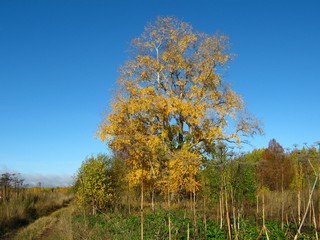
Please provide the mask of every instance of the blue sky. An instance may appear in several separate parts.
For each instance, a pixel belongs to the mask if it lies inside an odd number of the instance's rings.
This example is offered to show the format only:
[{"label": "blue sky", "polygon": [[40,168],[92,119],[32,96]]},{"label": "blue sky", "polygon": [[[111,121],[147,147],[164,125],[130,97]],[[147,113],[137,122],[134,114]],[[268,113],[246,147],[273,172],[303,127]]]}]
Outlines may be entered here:
[{"label": "blue sky", "polygon": [[1,0],[0,6],[0,171],[15,171],[30,176],[51,176],[52,180],[73,175],[87,156],[101,152],[107,152],[107,147],[94,137],[96,130],[109,104],[118,74],[118,69],[125,61],[128,55],[127,49],[131,39],[140,35],[147,22],[154,21],[157,16],[174,16],[193,25],[195,30],[210,33],[220,32],[230,36],[231,49],[236,55],[225,78],[245,100],[248,110],[263,122],[265,135],[251,140],[253,147],[266,147],[270,139],[274,138],[285,147],[291,147],[295,143],[302,146],[305,141],[310,145],[320,140],[320,115],[319,111],[320,93],[320,3],[316,1],[265,1],[227,0],[223,1],[207,0],[138,0],[134,1],[44,0]]}]

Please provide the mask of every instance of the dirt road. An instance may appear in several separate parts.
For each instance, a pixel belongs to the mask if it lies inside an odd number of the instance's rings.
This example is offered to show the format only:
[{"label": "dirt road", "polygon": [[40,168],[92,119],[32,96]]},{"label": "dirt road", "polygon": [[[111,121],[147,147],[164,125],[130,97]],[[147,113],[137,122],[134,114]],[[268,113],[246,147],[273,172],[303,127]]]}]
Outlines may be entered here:
[{"label": "dirt road", "polygon": [[63,240],[72,239],[71,215],[73,211],[73,206],[68,206],[68,207],[60,209],[47,216],[40,218],[33,223],[29,225],[25,228],[21,230],[11,239],[18,240]]}]

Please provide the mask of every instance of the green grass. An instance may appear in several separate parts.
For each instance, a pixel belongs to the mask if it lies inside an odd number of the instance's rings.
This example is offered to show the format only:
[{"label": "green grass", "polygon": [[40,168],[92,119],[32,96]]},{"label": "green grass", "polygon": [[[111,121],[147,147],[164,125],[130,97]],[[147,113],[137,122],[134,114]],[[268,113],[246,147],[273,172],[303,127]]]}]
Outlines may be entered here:
[{"label": "green grass", "polygon": [[[89,239],[103,239],[126,240],[131,240],[140,239],[140,219],[138,215],[132,215],[132,216],[116,214],[107,215],[85,216],[75,212],[72,218],[73,231],[75,234],[73,239],[82,239],[90,235]],[[228,232],[226,228],[220,229],[219,225],[215,220],[207,219],[207,230],[200,216],[198,217],[196,229],[194,228],[192,219],[184,216],[184,211],[171,211],[171,231],[172,239],[187,239],[188,225],[190,239],[228,239]],[[168,239],[168,220],[166,212],[162,211],[154,213],[145,213],[144,238],[152,240],[161,239]],[[268,230],[268,235],[270,239],[293,239],[296,230],[295,226],[284,226],[283,232],[279,223],[270,221],[265,224]],[[255,221],[245,220],[241,220],[238,238],[244,240],[257,239],[261,229],[257,227]],[[315,234],[313,229],[306,229],[306,232],[302,233],[299,239],[315,239]],[[260,239],[267,239],[265,233],[261,235]],[[233,232],[233,238],[235,237]]]},{"label": "green grass", "polygon": [[[100,240],[110,239],[115,240],[136,240],[140,239],[140,216],[137,214],[128,215],[118,214],[108,214],[86,215],[80,212],[76,207],[71,205],[71,206],[59,210],[45,217],[39,219],[18,233],[15,239],[18,240],[26,239],[71,240],[85,239]],[[228,233],[227,228],[220,229],[219,223],[212,219],[207,219],[207,226],[206,230],[203,221],[199,213],[196,229],[194,226],[192,218],[182,210],[176,210],[171,212],[171,233],[172,239],[186,240],[189,232],[190,239],[222,239],[228,239]],[[168,239],[168,216],[166,211],[156,211],[155,213],[151,212],[145,213],[144,235],[144,239],[156,240]],[[282,232],[280,223],[268,221],[266,225],[270,239],[293,239],[296,230],[295,226],[285,226]],[[251,220],[240,220],[240,229],[238,239],[245,240],[257,239],[261,230],[261,226],[257,227],[255,221]],[[304,230],[299,239],[315,239],[314,229],[309,228]],[[267,239],[265,234],[262,234],[260,239]],[[235,238],[234,232],[232,238]]]}]

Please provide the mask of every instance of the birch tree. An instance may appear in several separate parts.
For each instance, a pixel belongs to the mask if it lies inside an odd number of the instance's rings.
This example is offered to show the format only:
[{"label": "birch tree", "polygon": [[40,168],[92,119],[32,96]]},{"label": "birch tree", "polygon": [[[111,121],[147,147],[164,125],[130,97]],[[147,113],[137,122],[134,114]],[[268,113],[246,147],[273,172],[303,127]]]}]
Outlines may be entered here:
[{"label": "birch tree", "polygon": [[[106,141],[111,150],[126,152],[126,161],[129,171],[128,177],[132,184],[141,185],[141,206],[143,206],[143,187],[146,182],[161,181],[162,191],[169,193],[181,188],[195,191],[199,184],[195,177],[200,169],[201,162],[205,153],[206,146],[214,144],[218,141],[227,141],[240,143],[242,135],[248,136],[261,131],[255,118],[249,115],[245,109],[241,98],[223,78],[224,70],[232,58],[229,48],[228,36],[218,34],[211,35],[194,31],[191,25],[171,17],[159,18],[153,23],[148,23],[140,37],[133,39],[130,59],[121,67],[118,82],[119,87],[114,99],[111,112],[106,116],[99,129],[99,134],[102,141]],[[190,181],[181,180],[181,176],[188,177]],[[189,169],[188,174],[184,173],[185,169]]]},{"label": "birch tree", "polygon": [[107,173],[107,163],[105,155],[99,155],[96,157],[91,157],[85,160],[82,164],[77,175],[75,186],[76,188],[76,201],[79,205],[83,207],[90,206],[92,210],[92,214],[96,214],[97,209],[101,209],[105,208],[110,201],[112,197],[111,180]]}]

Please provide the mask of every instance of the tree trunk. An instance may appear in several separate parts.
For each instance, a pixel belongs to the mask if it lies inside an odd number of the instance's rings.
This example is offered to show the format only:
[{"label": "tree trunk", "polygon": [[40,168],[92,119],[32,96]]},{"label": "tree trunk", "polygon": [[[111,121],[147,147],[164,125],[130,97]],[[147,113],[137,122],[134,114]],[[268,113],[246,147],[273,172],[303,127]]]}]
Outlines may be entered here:
[{"label": "tree trunk", "polygon": [[131,214],[131,203],[130,190],[130,186],[128,182],[128,193],[127,197],[128,205],[128,212],[130,216]]},{"label": "tree trunk", "polygon": [[169,240],[171,240],[171,218],[170,213],[171,207],[170,192],[168,187],[168,228]]},{"label": "tree trunk", "polygon": [[262,198],[262,222],[264,228],[265,226],[265,200],[264,193],[263,191]]},{"label": "tree trunk", "polygon": [[152,188],[151,196],[151,200],[152,202],[151,203],[153,213],[155,210],[154,196],[154,185]]},{"label": "tree trunk", "polygon": [[95,215],[96,215],[96,205],[97,204],[93,203],[92,208],[92,214]]},{"label": "tree trunk", "polygon": [[256,226],[258,232],[259,229],[259,196],[257,193],[256,198]]},{"label": "tree trunk", "polygon": [[315,232],[316,240],[318,240],[317,225],[315,213],[313,201],[312,203],[311,206],[312,204],[313,219],[314,228]]},{"label": "tree trunk", "polygon": [[229,211],[228,202],[227,194],[226,181],[224,177],[224,179],[225,187],[224,185],[225,191],[225,202],[226,216],[227,224],[229,239],[232,240],[231,226],[230,219]]},{"label": "tree trunk", "polygon": [[187,225],[187,240],[190,240],[190,235],[189,222]]},{"label": "tree trunk", "polygon": [[235,236],[235,240],[238,240],[238,235],[237,222],[236,211],[234,197],[234,193],[235,192],[231,191],[231,200],[232,208],[233,224],[234,232]]},{"label": "tree trunk", "polygon": [[[309,207],[309,224],[311,227],[312,223],[312,209],[313,208]],[[309,193],[310,195],[310,191],[309,189]],[[312,204],[312,203],[311,202],[311,204]]]},{"label": "tree trunk", "polygon": [[299,189],[298,194],[298,223],[300,226],[301,220],[301,192]]},{"label": "tree trunk", "polygon": [[316,175],[316,179],[315,179],[313,187],[310,193],[308,203],[303,217],[297,232],[294,238],[294,240],[298,239],[299,234],[300,236],[301,230],[301,229],[303,225],[309,209],[311,202],[313,193],[317,183],[318,179],[318,175]]},{"label": "tree trunk", "polygon": [[193,219],[194,233],[195,233],[194,238],[196,235],[197,229],[196,214],[196,195],[195,188],[194,186],[193,193],[193,202],[192,200],[193,204]]},{"label": "tree trunk", "polygon": [[144,238],[144,188],[143,175],[140,177],[142,178],[141,181],[141,193],[140,210],[141,226],[141,240],[145,239]]},{"label": "tree trunk", "polygon": [[204,190],[203,208],[204,213],[203,217],[204,229],[205,227],[204,231],[205,229],[205,235],[206,237],[207,229],[207,224],[206,209],[206,194]]},{"label": "tree trunk", "polygon": [[224,210],[223,205],[223,201],[222,190],[219,197],[220,214],[220,229],[224,228],[223,227],[223,219],[224,213],[223,215]]},{"label": "tree trunk", "polygon": [[283,232],[284,228],[284,193],[283,178],[283,171],[282,169],[281,184],[281,229]]},{"label": "tree trunk", "polygon": [[[265,225],[265,200],[264,191],[262,194],[262,220],[263,224],[262,229],[260,233],[261,235],[264,231],[265,232],[267,240],[269,240],[268,231]],[[260,234],[259,237],[257,239],[261,238],[260,237]]]}]

